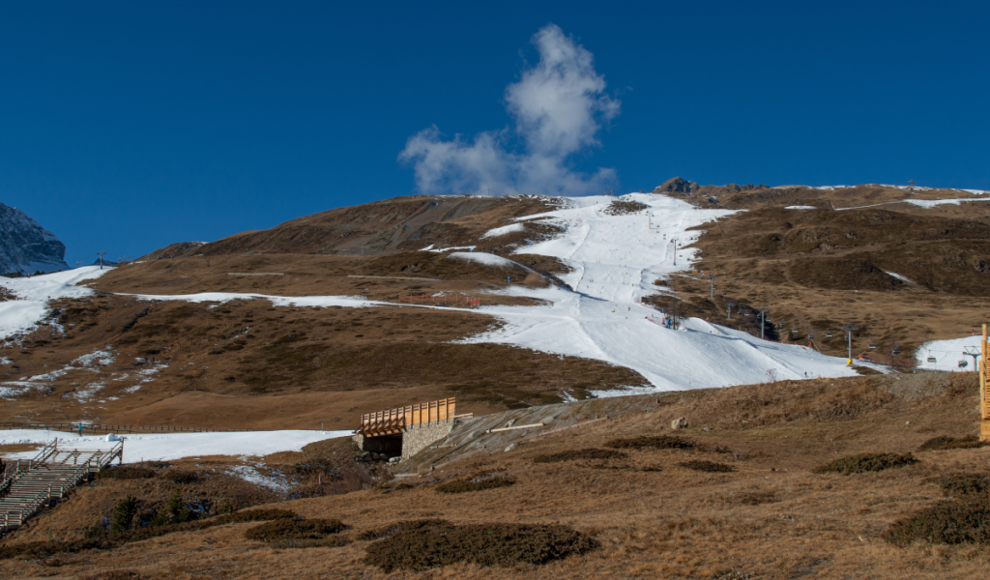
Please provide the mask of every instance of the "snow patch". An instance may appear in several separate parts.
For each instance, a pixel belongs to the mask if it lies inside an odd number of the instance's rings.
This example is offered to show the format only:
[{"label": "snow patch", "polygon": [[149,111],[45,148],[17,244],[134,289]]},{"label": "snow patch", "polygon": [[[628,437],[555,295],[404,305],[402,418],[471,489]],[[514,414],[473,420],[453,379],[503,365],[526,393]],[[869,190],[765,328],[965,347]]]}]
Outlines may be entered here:
[{"label": "snow patch", "polygon": [[[477,247],[472,245],[473,246],[465,246],[451,247],[432,249],[423,249],[434,253],[440,253],[452,251],[459,251],[464,250],[468,251],[472,251]],[[429,247],[432,248],[432,245]]]},{"label": "snow patch", "polygon": [[891,272],[885,271],[885,273],[897,279],[910,284],[915,284],[913,281],[901,275]]},{"label": "snow patch", "polygon": [[455,252],[445,257],[449,259],[457,259],[502,268],[506,268],[518,266],[516,262],[494,254],[479,252]]},{"label": "snow patch", "polygon": [[88,402],[95,398],[96,394],[107,386],[103,383],[91,383],[86,385],[86,386],[65,394],[64,396],[68,398],[73,398],[80,402]]},{"label": "snow patch", "polygon": [[230,467],[227,472],[253,484],[266,488],[279,493],[287,493],[292,488],[282,472],[279,472],[274,476],[267,476],[263,475],[254,467],[246,465]]},{"label": "snow patch", "polygon": [[796,206],[789,206],[785,207],[785,209],[794,210],[811,210],[818,209],[814,206],[806,206],[798,205]]},{"label": "snow patch", "polygon": [[485,239],[498,237],[525,230],[524,224],[518,222],[500,227],[494,228],[481,235],[481,239]]},{"label": "snow patch", "polygon": [[984,201],[988,201],[987,199],[965,198],[960,199],[948,199],[926,200],[917,199],[903,200],[907,203],[924,208],[931,208],[940,205],[945,205],[949,204],[954,205],[960,205],[961,202]]},{"label": "snow patch", "polygon": [[116,360],[109,345],[103,350],[95,351],[95,352],[83,355],[72,361],[72,365],[79,365],[83,367],[104,366],[109,366]]}]

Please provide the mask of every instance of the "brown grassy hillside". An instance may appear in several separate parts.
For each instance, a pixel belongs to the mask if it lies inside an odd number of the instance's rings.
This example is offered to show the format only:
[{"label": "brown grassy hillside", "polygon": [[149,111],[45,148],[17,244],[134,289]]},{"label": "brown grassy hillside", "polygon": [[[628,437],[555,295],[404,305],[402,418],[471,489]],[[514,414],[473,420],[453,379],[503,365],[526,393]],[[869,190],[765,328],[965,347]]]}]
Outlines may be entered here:
[{"label": "brown grassy hillside", "polygon": [[[122,578],[476,578],[694,578],[698,579],[887,578],[985,578],[990,561],[990,543],[906,540],[902,522],[920,518],[954,517],[955,509],[980,501],[971,495],[987,477],[988,446],[930,450],[923,444],[939,436],[958,438],[975,432],[976,376],[971,373],[952,376],[924,374],[756,385],[668,395],[651,409],[536,438],[509,451],[492,450],[459,459],[421,477],[403,478],[357,492],[268,504],[262,507],[289,510],[314,522],[340,520],[347,528],[318,539],[293,540],[291,524],[265,525],[267,536],[247,532],[262,525],[254,521],[194,529],[180,525],[145,540],[139,536],[102,548],[49,546],[47,518],[37,519],[20,543],[9,537],[0,545],[0,572],[7,577]],[[86,505],[105,516],[115,498],[140,491],[133,483],[104,481],[95,490],[85,489],[52,511],[52,532],[61,543],[80,540],[92,521],[72,505]],[[559,560],[549,551],[547,564],[512,562],[543,548],[545,540],[522,532],[535,526],[551,526],[561,541],[576,532],[589,549]],[[423,571],[398,570],[387,574],[379,566],[398,561],[371,557],[396,553],[445,558],[451,563]],[[847,460],[860,454],[902,458],[882,470],[844,474],[818,470],[840,459],[847,465],[886,467],[882,461]],[[507,560],[486,566],[469,560],[490,549]],[[465,482],[512,482],[475,486],[477,491],[442,493]],[[191,483],[182,488],[189,497],[211,493],[205,483]],[[671,433],[671,418],[687,417],[689,428]],[[477,542],[474,549],[446,548],[451,540]],[[507,529],[518,530],[496,542],[485,542],[485,534],[500,534]],[[167,486],[153,478],[146,487]],[[529,548],[517,553],[518,541]]]}]

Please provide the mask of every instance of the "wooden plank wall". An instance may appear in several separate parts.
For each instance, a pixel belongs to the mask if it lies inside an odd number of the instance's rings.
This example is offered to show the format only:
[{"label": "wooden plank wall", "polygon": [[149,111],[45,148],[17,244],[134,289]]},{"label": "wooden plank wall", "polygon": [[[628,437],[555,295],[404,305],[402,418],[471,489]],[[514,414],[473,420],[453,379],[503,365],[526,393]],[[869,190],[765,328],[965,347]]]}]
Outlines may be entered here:
[{"label": "wooden plank wall", "polygon": [[443,421],[453,417],[455,413],[455,397],[404,407],[405,425],[408,426],[425,423],[431,423],[439,421]]},{"label": "wooden plank wall", "polygon": [[382,435],[400,432],[403,427],[448,420],[454,418],[456,405],[454,397],[407,406],[402,408],[394,408],[363,415],[359,431],[368,435]]}]

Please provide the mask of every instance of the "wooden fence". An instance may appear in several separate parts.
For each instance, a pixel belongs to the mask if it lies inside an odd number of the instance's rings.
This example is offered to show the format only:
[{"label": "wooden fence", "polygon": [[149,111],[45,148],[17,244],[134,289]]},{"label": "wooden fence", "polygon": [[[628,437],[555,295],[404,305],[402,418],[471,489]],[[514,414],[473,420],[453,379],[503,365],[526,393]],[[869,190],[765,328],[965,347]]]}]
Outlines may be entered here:
[{"label": "wooden fence", "polygon": [[443,421],[454,418],[456,402],[454,397],[398,408],[393,408],[363,415],[358,432],[368,437],[391,435],[401,433],[403,428],[415,425]]},{"label": "wooden fence", "polygon": [[82,435],[93,435],[113,433],[117,434],[122,433],[132,434],[145,433],[161,433],[182,432],[191,433],[214,432],[234,432],[249,431],[245,429],[224,429],[193,427],[163,426],[139,425],[102,424],[98,425],[74,423],[69,422],[61,423],[0,422],[0,430],[20,429],[47,430],[80,433],[80,425]]},{"label": "wooden fence", "polygon": [[449,295],[419,295],[415,296],[406,296],[400,297],[400,301],[408,302],[429,303],[446,306],[450,304],[468,307],[477,307],[481,305],[481,300],[465,296]]}]

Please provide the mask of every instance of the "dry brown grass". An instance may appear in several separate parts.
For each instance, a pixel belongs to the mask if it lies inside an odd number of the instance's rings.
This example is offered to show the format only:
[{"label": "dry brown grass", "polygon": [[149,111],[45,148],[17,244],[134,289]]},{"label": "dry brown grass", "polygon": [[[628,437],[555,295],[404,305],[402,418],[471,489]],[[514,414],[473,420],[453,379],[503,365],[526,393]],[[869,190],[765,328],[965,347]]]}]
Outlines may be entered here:
[{"label": "dry brown grass", "polygon": [[[882,578],[983,578],[990,561],[990,547],[976,543],[943,544],[917,540],[900,547],[885,539],[892,524],[946,501],[959,500],[959,491],[943,496],[943,477],[965,490],[982,484],[990,448],[976,448],[915,452],[919,445],[936,436],[961,437],[977,429],[975,376],[920,375],[845,379],[792,385],[790,398],[770,390],[791,416],[753,413],[768,393],[760,386],[666,395],[655,408],[538,438],[507,453],[475,454],[408,482],[406,488],[386,494],[377,489],[293,501],[281,505],[307,518],[340,519],[355,529],[339,533],[346,546],[308,548],[304,559],[297,551],[269,547],[242,537],[249,524],[219,526],[200,531],[174,533],[102,552],[63,554],[62,574],[83,577],[106,570],[127,570],[151,577],[201,578],[268,577],[303,579],[326,577],[364,579],[453,577],[471,579],[695,578],[756,577],[769,579],[859,577]],[[372,542],[396,532],[396,523],[438,518],[457,526],[473,524],[564,525],[593,538],[599,549],[544,565],[516,564],[505,567],[488,567],[462,560],[431,571],[385,573],[363,561]],[[610,440],[661,436],[672,418],[687,416],[692,427],[677,435],[697,444],[693,449],[623,448],[625,469],[598,469],[584,462],[532,463],[536,456],[600,447]],[[840,457],[877,452],[916,453],[922,462],[895,469],[848,476],[812,473],[814,467]],[[870,402],[865,386],[892,394],[895,399],[851,418],[811,412],[848,388],[851,397]],[[485,471],[515,477],[515,485],[476,493],[442,495],[432,488],[441,481],[470,478]],[[0,561],[0,574],[31,577],[53,570],[39,561]],[[676,465],[692,459],[733,465],[735,473],[696,472]],[[665,468],[659,473],[641,470],[650,466]],[[712,450],[731,447],[732,456]],[[964,481],[953,473],[975,475]],[[70,507],[75,497],[55,511]]]}]

